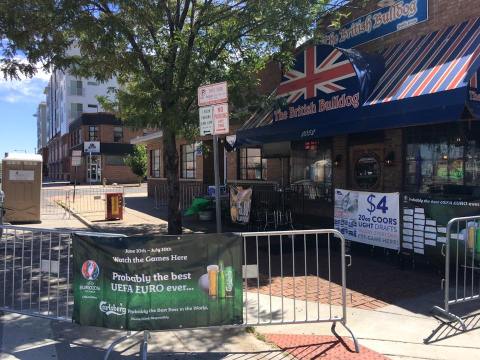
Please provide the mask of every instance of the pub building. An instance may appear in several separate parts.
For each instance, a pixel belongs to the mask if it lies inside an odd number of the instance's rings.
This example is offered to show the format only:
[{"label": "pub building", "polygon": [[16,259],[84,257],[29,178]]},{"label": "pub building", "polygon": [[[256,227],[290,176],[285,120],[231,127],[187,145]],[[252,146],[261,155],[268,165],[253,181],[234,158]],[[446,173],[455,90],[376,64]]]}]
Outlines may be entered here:
[{"label": "pub building", "polygon": [[[283,175],[279,178],[266,177],[269,181],[287,182],[290,187],[301,186],[304,190],[304,205],[295,222],[317,227],[339,227],[334,218],[336,189],[384,193],[399,193],[399,208],[398,221],[404,222],[406,213],[421,211],[420,217],[425,218],[424,210],[415,204],[410,211],[404,200],[413,193],[418,198],[480,200],[480,92],[479,87],[480,49],[480,8],[475,0],[406,0],[402,1],[371,1],[364,7],[346,9],[352,13],[339,30],[331,30],[320,44],[308,43],[297,49],[295,64],[286,72],[277,67],[275,75],[268,71],[268,81],[274,96],[284,98],[287,105],[255,114],[236,132],[236,149],[261,149],[263,158],[281,158]],[[409,236],[411,229],[402,235],[401,249],[423,255],[428,253],[428,244],[437,249],[445,235],[436,234],[433,240]],[[450,208],[445,211],[450,218],[465,214],[462,209],[457,213]],[[473,206],[468,215],[480,215],[480,207]]]}]

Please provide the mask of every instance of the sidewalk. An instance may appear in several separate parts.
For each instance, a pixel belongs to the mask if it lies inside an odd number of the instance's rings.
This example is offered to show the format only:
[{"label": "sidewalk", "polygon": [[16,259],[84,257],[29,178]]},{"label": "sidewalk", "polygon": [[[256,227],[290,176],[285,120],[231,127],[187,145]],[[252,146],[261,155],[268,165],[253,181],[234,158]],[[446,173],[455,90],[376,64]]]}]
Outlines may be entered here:
[{"label": "sidewalk", "polygon": [[[56,359],[63,360],[92,360],[103,359],[105,351],[112,342],[125,334],[125,332],[93,327],[82,327],[65,322],[57,322],[14,314],[6,314],[0,317],[0,359],[7,360],[19,359],[28,360]],[[208,359],[289,359],[280,350],[264,342],[245,332],[245,329],[208,329],[204,330],[157,332],[153,333],[148,346],[148,359],[185,359],[189,358]],[[139,334],[118,346],[109,359],[138,359],[140,342],[143,338],[143,334]]]},{"label": "sidewalk", "polygon": [[[431,305],[436,304],[441,297],[440,291],[420,297],[404,301],[396,305],[390,305],[374,310],[367,310],[356,308],[347,308],[347,324],[356,336],[360,344],[393,360],[419,359],[454,360],[463,359],[473,360],[480,359],[480,315],[471,317],[467,323],[472,331],[461,333],[447,326],[441,326],[439,322],[428,314]],[[290,353],[301,350],[303,354],[302,359],[313,359],[312,355],[321,350],[329,340],[333,340],[330,328],[331,323],[310,323],[306,325],[273,325],[259,326],[255,329],[266,338]],[[318,305],[314,302],[308,302],[296,301],[294,307],[293,300],[289,302],[284,300],[284,317],[292,319],[294,311],[297,319],[316,317]],[[422,342],[427,337],[440,325],[440,330],[434,338],[434,342],[427,345]],[[339,324],[337,330],[341,336],[349,339],[349,333]],[[473,313],[471,308],[466,306],[456,308],[461,314]],[[319,311],[324,316],[329,313],[328,305],[321,304]],[[268,296],[260,294],[260,305],[269,304]],[[281,299],[273,297],[273,309],[279,309]],[[341,307],[333,306],[333,314],[341,315]],[[256,294],[249,300],[256,304]],[[415,308],[416,312],[405,310],[408,308]],[[262,323],[270,320],[261,319]]]},{"label": "sidewalk", "polygon": [[[226,330],[211,329],[186,333],[184,343],[178,340],[172,344],[165,339],[181,337],[184,332],[156,333],[151,348],[159,357],[180,358],[191,356],[205,358],[286,358],[280,349],[300,359],[322,358],[327,359],[436,359],[441,360],[480,359],[480,329],[461,334],[450,327],[443,325],[429,314],[429,310],[443,298],[438,288],[439,276],[433,273],[400,269],[387,261],[375,261],[372,256],[353,255],[353,267],[347,270],[347,323],[363,347],[360,354],[351,353],[353,346],[349,339],[349,333],[338,324],[337,330],[344,337],[347,348],[333,336],[330,330],[331,323],[313,323],[294,325],[264,325],[254,327],[262,339],[279,347],[275,350],[240,330],[228,330],[227,333],[240,339],[252,339],[252,343],[246,342],[237,348],[228,346],[237,340],[219,341],[216,346],[210,345],[211,337],[221,339]],[[318,310],[323,316],[332,310],[333,315],[341,316],[340,297],[337,275],[333,272],[331,288],[322,276],[320,266],[320,276],[301,276],[303,270],[298,271],[294,281],[287,270],[282,279],[272,272],[272,287],[265,276],[259,278],[260,288],[257,294],[256,283],[249,282],[248,302],[253,305],[260,298],[262,306],[268,306],[271,291],[274,314],[283,313],[283,319],[290,317],[300,319],[318,315]],[[134,235],[166,233],[165,211],[153,209],[153,201],[139,194],[127,195],[124,221],[109,222],[99,221],[86,221],[96,230]],[[115,336],[110,330],[89,328],[80,334],[78,329],[70,325],[61,332],[66,335],[60,343],[64,341],[92,352],[101,352]],[[215,222],[200,223],[184,217],[184,226],[198,232],[211,232]],[[423,342],[435,329],[439,330],[432,343],[426,346]],[[470,328],[479,328],[480,316],[469,319]],[[284,295],[284,308],[280,308],[280,288]],[[472,309],[466,308],[456,310],[471,315]],[[67,349],[67,345],[54,345],[55,349]],[[124,354],[133,354],[139,349],[131,348]],[[260,350],[250,350],[256,348],[253,343],[261,343]],[[205,336],[206,347],[202,347],[201,336]],[[275,268],[276,258],[272,255],[272,268]],[[331,309],[326,305],[330,300],[333,305]],[[265,313],[270,313],[270,309],[265,308]],[[331,298],[324,296],[330,292]],[[62,351],[56,350],[59,357]],[[72,338],[67,338],[67,334],[71,334]],[[212,355],[207,351],[216,351]],[[291,266],[284,261],[284,266]],[[266,260],[260,256],[261,262]]]}]

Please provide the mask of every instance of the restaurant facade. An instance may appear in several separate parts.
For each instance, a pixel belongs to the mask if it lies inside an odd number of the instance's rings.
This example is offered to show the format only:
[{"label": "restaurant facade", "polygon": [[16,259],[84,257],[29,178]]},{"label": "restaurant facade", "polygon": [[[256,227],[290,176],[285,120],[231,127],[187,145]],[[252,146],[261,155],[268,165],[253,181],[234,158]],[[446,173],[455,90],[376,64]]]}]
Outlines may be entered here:
[{"label": "restaurant facade", "polygon": [[[480,184],[480,91],[478,87],[480,60],[480,9],[474,0],[421,0],[387,1],[369,1],[366,7],[350,8],[351,14],[340,29],[328,32],[321,44],[308,43],[297,50],[294,66],[285,72],[278,65],[276,77],[269,73],[269,81],[276,97],[285,99],[283,106],[255,114],[237,131],[235,144],[238,149],[253,148],[261,149],[262,157],[281,159],[283,166],[278,178],[267,175],[266,180],[307,189],[304,193],[307,200],[302,219],[307,219],[311,226],[334,226],[355,240],[356,233],[349,233],[354,226],[380,226],[361,222],[362,215],[355,221],[344,218],[346,208],[360,212],[362,196],[383,215],[383,230],[398,232],[398,241],[392,249],[404,248],[420,254],[426,254],[427,243],[435,247],[444,241],[444,226],[450,217],[479,214]],[[434,215],[422,203],[446,204],[461,203],[461,207],[447,206],[442,219],[431,220]],[[397,207],[394,215],[387,213],[387,200],[390,208]],[[415,219],[415,225],[404,225],[410,216]],[[431,230],[432,223],[436,235],[424,235]],[[352,206],[345,205],[352,197],[356,198]],[[370,209],[370,219],[375,219],[375,213]],[[395,223],[396,229],[386,227]]]}]

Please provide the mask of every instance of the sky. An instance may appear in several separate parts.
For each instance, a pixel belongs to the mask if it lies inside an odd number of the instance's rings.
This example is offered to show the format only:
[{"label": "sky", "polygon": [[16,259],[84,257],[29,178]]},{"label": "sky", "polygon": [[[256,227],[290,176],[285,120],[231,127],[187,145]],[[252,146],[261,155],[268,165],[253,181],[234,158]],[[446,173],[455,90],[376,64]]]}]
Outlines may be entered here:
[{"label": "sky", "polygon": [[32,153],[36,150],[37,144],[37,132],[36,117],[32,116],[36,113],[38,104],[45,100],[44,89],[48,82],[49,74],[40,71],[34,78],[15,81],[0,79],[0,159],[4,157],[5,152],[11,152],[16,151]]}]

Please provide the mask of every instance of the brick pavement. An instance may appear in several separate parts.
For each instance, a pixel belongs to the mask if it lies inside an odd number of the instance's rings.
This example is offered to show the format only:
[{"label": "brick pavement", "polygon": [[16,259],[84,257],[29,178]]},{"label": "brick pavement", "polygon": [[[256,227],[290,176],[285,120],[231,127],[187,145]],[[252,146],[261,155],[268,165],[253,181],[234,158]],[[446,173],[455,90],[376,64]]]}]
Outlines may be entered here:
[{"label": "brick pavement", "polygon": [[[353,265],[347,269],[347,306],[360,309],[373,310],[397,303],[406,299],[413,298],[438,290],[441,276],[430,270],[424,271],[417,269],[402,269],[397,265],[383,258],[366,254],[357,253],[353,256]],[[301,253],[295,260],[295,279],[293,276],[291,255],[284,256],[283,263],[283,281],[280,272],[279,256],[271,255],[271,286],[268,274],[269,270],[268,255],[260,250],[259,257],[259,268],[260,276],[258,290],[261,294],[279,296],[283,295],[287,297],[303,300],[316,301],[326,304],[341,305],[341,273],[338,266],[332,268],[329,276],[327,261],[320,261],[317,270],[315,265],[316,261],[314,254],[309,253],[305,260]],[[257,292],[257,279],[251,279],[248,284],[250,291]],[[332,251],[332,264],[339,264],[339,254]],[[255,257],[248,262],[256,263]],[[328,281],[330,275],[331,282]],[[307,265],[305,270],[305,261]]]},{"label": "brick pavement", "polygon": [[266,340],[298,359],[307,360],[320,358],[326,360],[388,360],[388,358],[361,345],[359,354],[354,352],[354,346],[352,341],[347,339],[343,339],[344,344],[334,336],[300,335],[282,334],[265,334]]},{"label": "brick pavement", "polygon": [[[298,277],[284,277],[282,282],[282,277],[272,277],[271,287],[267,276],[261,276],[259,288],[257,285],[257,279],[251,279],[248,283],[248,291],[257,292],[257,287],[261,294],[279,296],[283,295],[285,297],[318,302],[323,304],[342,305],[341,285],[330,283],[325,279],[316,276]],[[357,308],[374,310],[389,305],[389,304],[376,298],[353,290],[347,289],[347,306]]]}]

